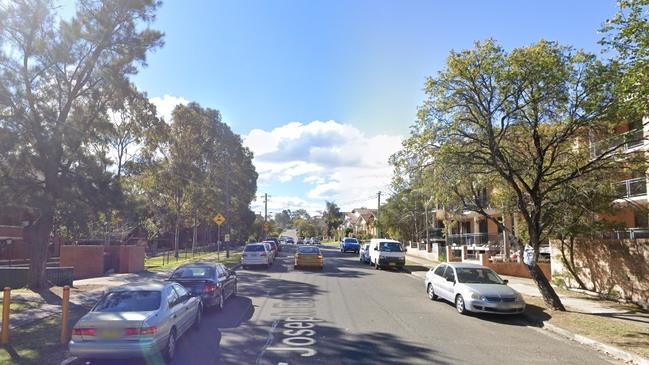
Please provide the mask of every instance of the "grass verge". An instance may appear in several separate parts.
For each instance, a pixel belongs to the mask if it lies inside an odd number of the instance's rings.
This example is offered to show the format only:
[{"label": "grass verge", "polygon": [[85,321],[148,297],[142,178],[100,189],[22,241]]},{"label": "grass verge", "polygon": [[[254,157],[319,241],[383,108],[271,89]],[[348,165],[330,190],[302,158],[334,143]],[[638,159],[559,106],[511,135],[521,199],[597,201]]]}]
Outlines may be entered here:
[{"label": "grass verge", "polygon": [[[10,334],[10,344],[6,346],[0,347],[0,364],[17,364],[21,365],[32,364],[44,365],[53,364],[59,364],[65,358],[66,352],[66,347],[59,342],[61,319],[59,315],[55,315],[33,323],[33,324],[15,329]],[[69,328],[71,328],[76,322],[87,310],[79,308],[70,311],[69,320]]]},{"label": "grass verge", "polygon": [[[212,256],[216,256],[218,254],[215,252],[206,252],[196,253],[193,255],[189,252],[179,252],[179,256],[177,260],[173,255],[169,255],[169,261],[167,261],[167,258],[163,256],[158,256],[145,259],[145,268],[154,271],[166,270],[167,269],[174,268],[179,265],[190,262],[204,259]],[[225,256],[224,252],[220,253]]]},{"label": "grass verge", "polygon": [[[561,312],[549,310],[541,298],[525,296],[528,307],[535,308],[529,314],[534,318],[547,322],[556,326],[603,343],[612,345],[621,349],[644,357],[649,359],[649,325],[634,320],[627,316],[596,314],[583,313],[574,311]],[[628,307],[629,315],[638,310],[633,307]]]}]

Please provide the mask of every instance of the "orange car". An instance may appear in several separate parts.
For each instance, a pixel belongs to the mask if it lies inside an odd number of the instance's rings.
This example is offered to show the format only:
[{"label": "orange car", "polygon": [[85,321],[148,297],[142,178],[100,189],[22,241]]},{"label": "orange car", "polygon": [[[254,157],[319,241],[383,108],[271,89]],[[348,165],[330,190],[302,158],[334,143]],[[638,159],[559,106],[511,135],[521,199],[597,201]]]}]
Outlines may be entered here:
[{"label": "orange car", "polygon": [[299,246],[296,251],[294,264],[294,268],[297,269],[301,267],[318,267],[321,271],[324,267],[324,259],[322,254],[319,248],[315,246]]}]

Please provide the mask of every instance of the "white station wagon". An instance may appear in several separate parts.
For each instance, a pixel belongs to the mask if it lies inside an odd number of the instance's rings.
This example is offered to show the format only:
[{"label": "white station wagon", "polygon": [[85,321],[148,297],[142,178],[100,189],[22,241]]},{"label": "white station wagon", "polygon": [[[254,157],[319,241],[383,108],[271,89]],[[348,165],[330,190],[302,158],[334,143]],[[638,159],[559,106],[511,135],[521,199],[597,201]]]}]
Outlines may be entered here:
[{"label": "white station wagon", "polygon": [[482,265],[463,263],[443,263],[429,270],[426,276],[425,285],[428,296],[431,300],[442,298],[455,304],[456,309],[460,314],[464,314],[468,311],[473,312],[503,314],[518,314],[524,312],[526,306],[523,296],[507,285],[507,280],[503,280],[491,269]]}]

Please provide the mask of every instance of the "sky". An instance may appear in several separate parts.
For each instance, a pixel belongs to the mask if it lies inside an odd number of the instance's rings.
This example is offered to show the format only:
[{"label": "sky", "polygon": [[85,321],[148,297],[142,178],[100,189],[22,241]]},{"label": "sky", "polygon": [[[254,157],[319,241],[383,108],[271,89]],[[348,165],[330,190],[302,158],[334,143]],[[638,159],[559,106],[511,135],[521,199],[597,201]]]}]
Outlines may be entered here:
[{"label": "sky", "polygon": [[[426,98],[422,91],[426,77],[435,75],[443,66],[449,51],[470,48],[475,41],[494,38],[507,49],[528,45],[543,38],[595,52],[600,52],[598,28],[616,12],[614,0],[473,1],[361,0],[320,1],[316,0],[235,0],[227,1],[167,0],[161,7],[153,27],[165,33],[165,46],[149,55],[146,67],[132,80],[155,101],[161,115],[169,115],[175,104],[193,101],[220,111],[224,119],[255,154],[254,163],[259,174],[258,195],[269,194],[268,210],[270,214],[286,209],[306,209],[312,213],[323,210],[326,201],[335,201],[346,212],[358,206],[376,208],[378,191],[388,194],[392,171],[387,159],[398,150],[416,116],[417,107]],[[263,199],[258,199],[251,205],[254,211],[263,213]]]}]

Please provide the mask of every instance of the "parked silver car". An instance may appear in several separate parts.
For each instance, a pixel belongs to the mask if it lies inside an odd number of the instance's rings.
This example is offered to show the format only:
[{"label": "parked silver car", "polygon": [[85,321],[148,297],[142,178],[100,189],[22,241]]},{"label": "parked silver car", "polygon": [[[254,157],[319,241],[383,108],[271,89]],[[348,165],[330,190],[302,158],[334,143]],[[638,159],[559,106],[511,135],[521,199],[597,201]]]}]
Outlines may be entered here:
[{"label": "parked silver car", "polygon": [[199,328],[202,318],[202,306],[200,298],[191,296],[189,292],[179,284],[174,282],[165,282],[140,285],[130,284],[110,289],[106,292],[90,311],[80,319],[73,328],[69,348],[71,355],[83,359],[108,358],[112,359],[142,357],[161,352],[167,360],[172,360],[175,356],[177,340],[191,327]]},{"label": "parked silver car", "polygon": [[502,279],[491,269],[482,265],[463,263],[443,263],[429,270],[426,276],[425,284],[428,297],[432,300],[439,298],[445,299],[455,304],[456,309],[460,314],[464,314],[468,311],[475,312],[503,314],[516,314],[524,312],[526,306],[523,296],[507,285],[507,281]]},{"label": "parked silver car", "polygon": [[272,256],[273,254],[269,244],[265,243],[249,243],[244,247],[241,258],[241,263],[244,269],[246,269],[251,266],[266,266],[269,270],[272,266],[273,259]]}]

